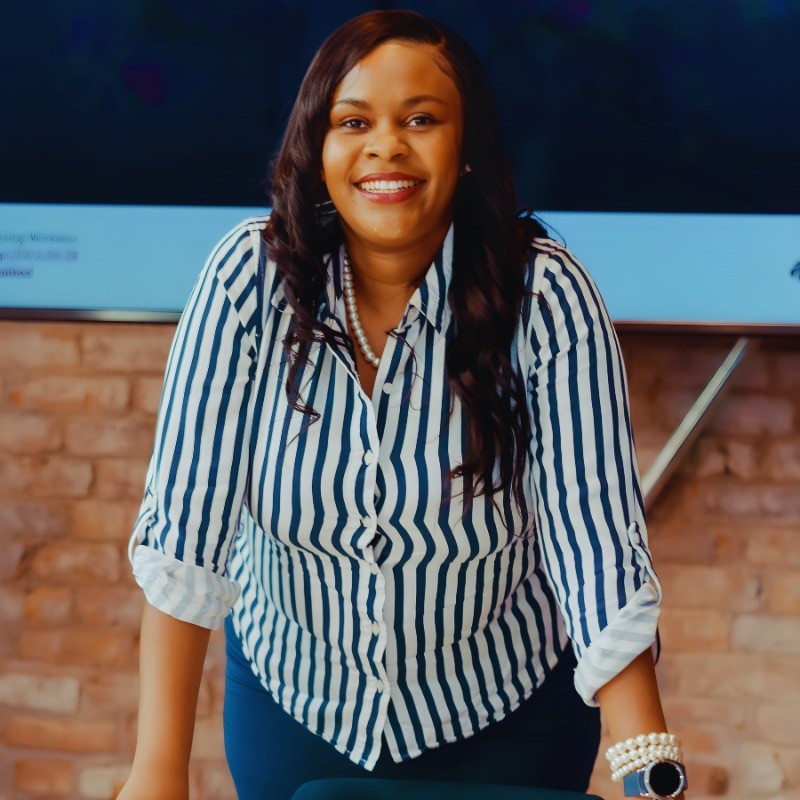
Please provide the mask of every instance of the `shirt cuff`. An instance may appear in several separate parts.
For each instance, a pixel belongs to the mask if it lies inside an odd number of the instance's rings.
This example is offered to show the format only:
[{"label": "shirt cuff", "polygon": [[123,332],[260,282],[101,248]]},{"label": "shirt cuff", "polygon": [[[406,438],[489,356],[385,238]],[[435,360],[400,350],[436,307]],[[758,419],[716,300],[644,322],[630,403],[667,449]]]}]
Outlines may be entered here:
[{"label": "shirt cuff", "polygon": [[133,552],[132,564],[135,581],[142,588],[149,603],[159,610],[177,619],[210,629],[218,629],[240,595],[241,589],[239,584],[196,565],[179,561],[147,546],[138,545]]},{"label": "shirt cuff", "polygon": [[662,588],[653,568],[652,563],[638,525],[635,521],[628,530],[629,540],[637,554],[639,563],[644,571],[645,578],[640,588],[633,593],[624,607],[620,609],[611,621],[594,639],[578,659],[574,679],[575,689],[589,707],[600,707],[595,693],[625,668],[639,655],[649,647],[656,662],[660,649],[657,632],[662,596]]}]

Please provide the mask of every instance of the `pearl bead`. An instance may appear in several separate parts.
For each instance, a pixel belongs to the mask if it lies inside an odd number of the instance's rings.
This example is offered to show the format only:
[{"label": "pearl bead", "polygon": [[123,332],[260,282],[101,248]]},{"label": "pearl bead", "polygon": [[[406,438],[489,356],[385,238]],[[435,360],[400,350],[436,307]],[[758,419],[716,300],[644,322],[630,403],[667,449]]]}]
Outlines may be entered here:
[{"label": "pearl bead", "polygon": [[648,740],[646,736],[642,734],[636,737],[636,743],[641,746],[647,745],[648,741]]},{"label": "pearl bead", "polygon": [[352,333],[358,342],[360,348],[366,360],[376,368],[380,365],[380,358],[374,353],[369,345],[366,335],[360,322],[360,318],[357,309],[355,294],[348,256],[345,251],[343,262],[343,289],[348,316]]}]

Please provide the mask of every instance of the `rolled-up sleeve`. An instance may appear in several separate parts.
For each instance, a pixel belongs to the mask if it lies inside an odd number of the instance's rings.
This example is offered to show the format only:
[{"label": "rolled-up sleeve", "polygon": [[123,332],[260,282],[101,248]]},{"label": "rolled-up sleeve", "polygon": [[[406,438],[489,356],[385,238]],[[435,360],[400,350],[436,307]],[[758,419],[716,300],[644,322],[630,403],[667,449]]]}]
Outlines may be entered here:
[{"label": "rolled-up sleeve", "polygon": [[248,443],[251,424],[248,411],[256,353],[255,340],[241,309],[251,304],[254,249],[250,230],[243,224],[229,232],[213,250],[197,280],[175,332],[166,369],[143,502],[129,542],[128,552],[135,578],[150,604],[175,618],[211,629],[219,627],[240,594],[240,586],[226,577],[226,566],[239,523],[248,475]]},{"label": "rolled-up sleeve", "polygon": [[630,418],[626,374],[616,334],[594,282],[579,261],[567,249],[548,240],[534,261],[533,282],[534,302],[527,335],[529,382],[532,417],[532,476],[536,501],[535,515],[542,562],[576,653],[575,687],[588,706],[599,706],[595,693],[647,648],[656,648],[662,590],[651,561]]}]

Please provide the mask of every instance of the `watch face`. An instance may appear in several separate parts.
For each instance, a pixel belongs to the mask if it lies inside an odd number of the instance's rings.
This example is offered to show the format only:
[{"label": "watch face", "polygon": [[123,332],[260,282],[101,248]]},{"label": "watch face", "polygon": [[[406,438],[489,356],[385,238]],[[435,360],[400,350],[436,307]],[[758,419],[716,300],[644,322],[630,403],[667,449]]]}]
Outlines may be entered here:
[{"label": "watch face", "polygon": [[669,761],[663,761],[652,765],[649,771],[649,784],[652,791],[661,796],[670,796],[677,792],[681,787],[681,774],[677,766],[673,763]]}]

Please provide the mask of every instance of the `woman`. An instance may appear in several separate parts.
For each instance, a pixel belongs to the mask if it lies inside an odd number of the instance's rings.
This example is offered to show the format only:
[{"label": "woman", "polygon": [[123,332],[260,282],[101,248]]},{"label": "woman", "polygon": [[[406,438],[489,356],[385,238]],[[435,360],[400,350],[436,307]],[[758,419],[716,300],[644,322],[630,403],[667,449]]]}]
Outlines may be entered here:
[{"label": "woman", "polygon": [[[490,782],[585,790],[599,744],[599,704],[618,747],[611,766],[630,783],[650,761],[681,756],[666,730],[652,664],[661,590],[649,559],[621,355],[602,301],[581,264],[527,216],[519,217],[488,84],[471,49],[448,29],[410,11],[368,13],[343,25],[321,46],[302,83],[272,175],[273,214],[244,221],[226,236],[211,255],[182,316],[170,354],[144,503],[130,544],[134,571],[148,598],[142,621],[139,734],[133,770],[121,798],[185,797],[195,706],[209,631],[225,622],[228,650],[224,720],[226,752],[240,800],[290,797],[299,784],[316,778],[366,776]],[[657,789],[676,779],[668,764]]]}]

